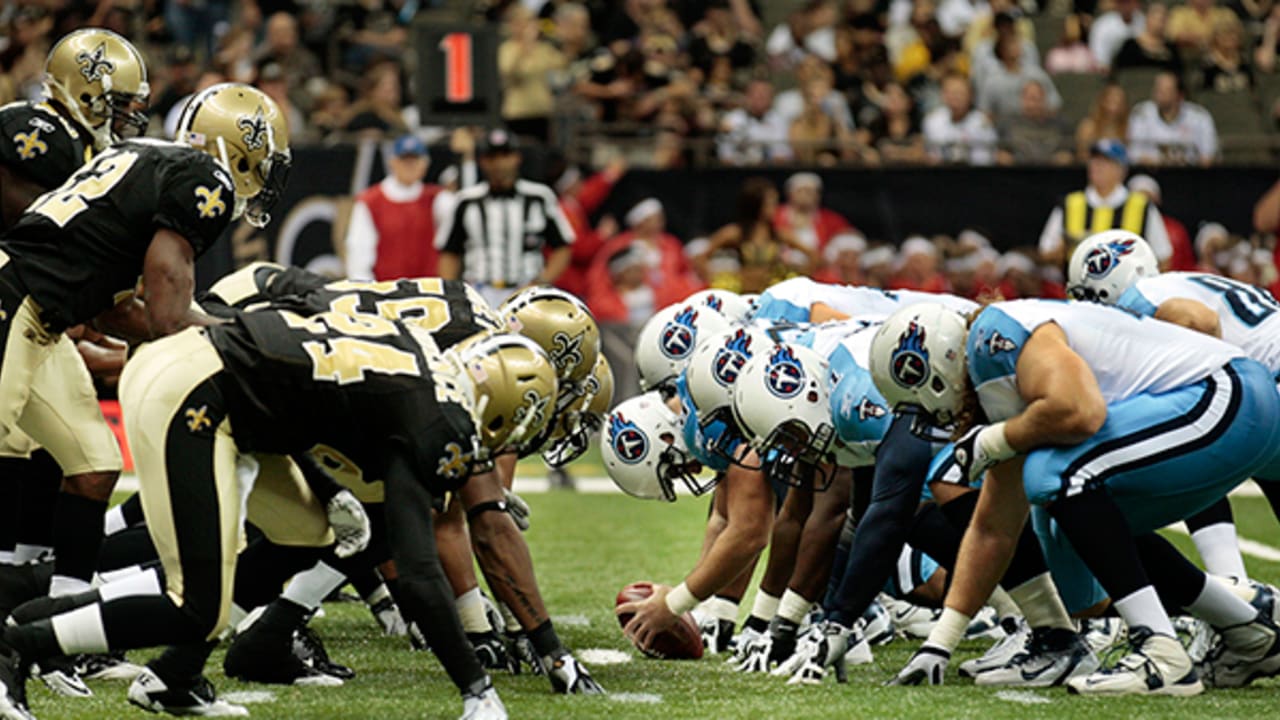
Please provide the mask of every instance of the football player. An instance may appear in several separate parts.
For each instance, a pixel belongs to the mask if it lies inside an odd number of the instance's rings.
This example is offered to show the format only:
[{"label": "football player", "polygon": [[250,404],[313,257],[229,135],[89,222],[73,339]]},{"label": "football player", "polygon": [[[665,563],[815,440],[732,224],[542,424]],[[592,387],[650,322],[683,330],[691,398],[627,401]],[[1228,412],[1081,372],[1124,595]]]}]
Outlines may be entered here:
[{"label": "football player", "polygon": [[[133,580],[57,601],[35,601],[14,611],[17,624],[5,641],[25,658],[36,661],[59,648],[71,651],[133,647],[169,642],[200,643],[216,637],[228,621],[240,521],[246,453],[286,455],[297,463],[309,487],[275,483],[271,517],[254,518],[268,536],[298,545],[331,526],[350,552],[363,547],[354,499],[306,452],[320,443],[333,448],[384,483],[387,538],[401,576],[405,612],[418,624],[464,697],[465,717],[504,718],[506,712],[463,635],[435,551],[430,512],[498,450],[532,436],[543,429],[556,391],[555,372],[540,347],[515,335],[480,335],[442,354],[425,331],[377,318],[328,313],[306,318],[287,312],[242,313],[233,322],[185,332],[145,347],[126,365],[121,394],[137,459],[142,500],[149,531],[161,556],[165,582]],[[199,678],[201,664],[163,677],[151,667],[130,688],[130,701],[151,709],[174,709],[180,696],[196,708],[211,701],[212,691]],[[21,701],[21,678],[12,678],[8,700]]]},{"label": "football player", "polygon": [[[1101,585],[1128,626],[1131,651],[1116,667],[1067,681],[1070,691],[1086,694],[1196,694],[1203,691],[1202,678],[1215,686],[1233,686],[1280,672],[1280,635],[1271,619],[1190,564],[1153,530],[1211,505],[1242,480],[1274,461],[1280,406],[1269,371],[1228,344],[1185,329],[1097,306],[1030,300],[990,304],[971,320],[938,305],[906,307],[888,319],[872,342],[870,361],[875,385],[894,406],[916,404],[940,422],[955,421],[963,434],[944,452],[970,482],[987,475],[960,550],[942,619],[897,679],[903,683],[940,683],[951,654],[971,617],[986,600],[1008,558],[1030,503],[1044,507]],[[1225,646],[1196,669],[1176,638],[1162,602],[1200,617],[1221,632]]]}]

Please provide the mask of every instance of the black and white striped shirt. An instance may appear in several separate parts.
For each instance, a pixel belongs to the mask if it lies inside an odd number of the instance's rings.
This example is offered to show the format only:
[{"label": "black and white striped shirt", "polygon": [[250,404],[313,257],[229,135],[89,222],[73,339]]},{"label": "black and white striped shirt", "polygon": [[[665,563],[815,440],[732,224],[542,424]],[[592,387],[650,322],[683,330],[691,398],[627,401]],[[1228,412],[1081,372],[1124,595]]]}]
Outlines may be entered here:
[{"label": "black and white striped shirt", "polygon": [[518,179],[510,192],[491,192],[488,182],[465,188],[456,194],[454,208],[439,219],[435,244],[440,251],[459,255],[462,259],[462,279],[473,285],[501,288],[515,288],[534,282],[542,271],[544,263],[543,247],[558,248],[574,242],[574,232],[560,208],[553,190],[546,185]]}]

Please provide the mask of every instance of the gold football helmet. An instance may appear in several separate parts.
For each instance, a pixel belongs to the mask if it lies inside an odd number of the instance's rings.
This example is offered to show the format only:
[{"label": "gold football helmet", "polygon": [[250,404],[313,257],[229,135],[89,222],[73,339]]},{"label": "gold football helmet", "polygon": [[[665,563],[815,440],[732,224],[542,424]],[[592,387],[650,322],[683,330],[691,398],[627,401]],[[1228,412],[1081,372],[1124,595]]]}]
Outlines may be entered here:
[{"label": "gold football helmet", "polygon": [[563,412],[559,412],[544,434],[546,439],[540,445],[544,460],[550,467],[559,468],[575,460],[589,448],[591,436],[602,428],[604,417],[612,405],[614,390],[614,382],[611,368],[605,356],[600,353],[590,376],[585,380],[571,402]]},{"label": "gold football helmet", "polygon": [[150,92],[145,64],[140,53],[128,40],[109,30],[98,28],[85,28],[67,34],[54,45],[46,60],[44,89],[47,96],[62,105],[78,123],[91,133],[95,147],[100,150],[121,139],[126,129],[132,129],[131,136],[141,135],[146,129],[148,120],[145,111]]},{"label": "gold football helmet", "polygon": [[581,384],[591,373],[600,352],[599,330],[591,314],[583,302],[574,296],[561,290],[547,287],[530,287],[508,299],[498,310],[509,332],[517,332],[533,340],[548,354],[556,368],[558,378],[562,383]]},{"label": "gold football helmet", "polygon": [[244,217],[254,227],[265,227],[270,220],[270,211],[282,193],[291,164],[288,124],[276,103],[258,89],[239,83],[223,83],[209,87],[189,100],[180,117],[176,139],[204,151],[212,156],[230,173],[234,184],[236,200],[234,218]]},{"label": "gold football helmet", "polygon": [[447,352],[455,355],[474,385],[475,413],[480,424],[479,431],[482,452],[491,455],[510,447],[517,447],[543,432],[553,413],[557,394],[556,372],[545,352],[536,343],[520,335],[480,333],[457,344]]}]

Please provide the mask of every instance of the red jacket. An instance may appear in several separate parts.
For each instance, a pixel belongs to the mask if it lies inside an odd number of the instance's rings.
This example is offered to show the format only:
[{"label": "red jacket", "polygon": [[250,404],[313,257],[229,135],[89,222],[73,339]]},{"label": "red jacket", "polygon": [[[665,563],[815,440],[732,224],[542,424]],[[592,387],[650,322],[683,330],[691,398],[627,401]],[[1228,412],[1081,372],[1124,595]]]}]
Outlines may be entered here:
[{"label": "red jacket", "polygon": [[1161,214],[1172,249],[1169,270],[1174,271],[1192,272],[1197,270],[1197,262],[1194,250],[1188,232],[1183,224],[1172,216]]},{"label": "red jacket", "polygon": [[417,200],[405,203],[392,202],[384,193],[381,184],[375,184],[357,197],[368,208],[378,235],[376,258],[373,269],[374,276],[378,281],[418,277],[433,277],[437,275],[437,251],[434,245],[435,231],[432,204],[441,189],[438,185],[425,185]]},{"label": "red jacket", "polygon": [[583,181],[581,189],[576,196],[565,196],[560,198],[560,205],[575,234],[575,240],[572,245],[570,265],[557,281],[556,286],[581,298],[585,298],[588,292],[588,272],[594,259],[601,248],[603,240],[591,225],[590,217],[606,200],[614,184],[608,180],[605,173],[598,173]]},{"label": "red jacket", "polygon": [[[834,211],[826,208],[819,208],[814,218],[814,229],[818,242],[817,249],[820,253],[832,237],[844,231],[851,230],[852,226],[846,219]],[[773,224],[775,228],[795,231],[792,227],[791,212],[789,206],[785,204],[780,204],[775,212]]]},{"label": "red jacket", "polygon": [[[655,293],[655,307],[660,308],[676,302],[703,288],[687,260],[681,242],[672,235],[664,233],[658,240],[660,259],[658,267],[649,273],[649,282]],[[628,309],[614,286],[607,266],[609,258],[632,243],[635,235],[627,231],[609,240],[597,255],[588,274],[587,304],[597,321],[626,323],[629,318]]]}]

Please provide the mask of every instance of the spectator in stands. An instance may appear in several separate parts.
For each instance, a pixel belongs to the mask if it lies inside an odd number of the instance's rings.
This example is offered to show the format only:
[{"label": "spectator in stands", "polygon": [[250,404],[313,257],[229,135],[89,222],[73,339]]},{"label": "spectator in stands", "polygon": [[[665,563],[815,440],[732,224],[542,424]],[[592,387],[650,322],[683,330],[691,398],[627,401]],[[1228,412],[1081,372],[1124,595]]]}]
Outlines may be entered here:
[{"label": "spectator in stands", "polygon": [[1200,86],[1204,91],[1223,93],[1247,92],[1254,87],[1254,75],[1252,66],[1242,50],[1242,30],[1240,22],[1233,15],[1216,21],[1213,30],[1208,51],[1203,58],[1202,74]]},{"label": "spectator in stands", "polygon": [[1140,174],[1129,179],[1127,186],[1131,193],[1140,193],[1146,196],[1150,202],[1154,204],[1160,213],[1172,250],[1168,270],[1173,271],[1194,271],[1196,267],[1196,258],[1187,229],[1178,219],[1164,212],[1162,205],[1162,194],[1160,185],[1152,176]]},{"label": "spectator in stands", "polygon": [[1228,273],[1232,257],[1231,251],[1235,243],[1226,227],[1216,222],[1206,222],[1201,225],[1195,238],[1196,253],[1199,259],[1199,265],[1197,269],[1201,272],[1224,275]]},{"label": "spectator in stands", "polygon": [[407,45],[408,34],[406,26],[411,17],[413,5],[396,0],[362,0],[358,2],[337,4],[335,9],[334,34],[343,49],[343,69],[358,74],[363,70],[367,72],[370,64],[390,59],[399,59]]},{"label": "spectator in stands", "polygon": [[1077,127],[1075,135],[1076,147],[1076,159],[1080,162],[1088,161],[1093,147],[1098,141],[1109,138],[1124,138],[1128,136],[1128,127],[1130,110],[1123,87],[1114,83],[1108,83],[1101,90],[1096,97],[1088,115],[1081,120]]},{"label": "spectator in stands", "polygon": [[253,57],[254,34],[250,29],[243,27],[234,27],[218,39],[218,46],[212,62],[214,69],[226,76],[228,81],[248,83],[252,82],[256,73]]},{"label": "spectator in stands", "polygon": [[312,109],[308,123],[322,139],[335,132],[342,131],[345,127],[349,116],[350,106],[348,91],[342,84],[329,81],[316,97]]},{"label": "spectator in stands", "polygon": [[1040,67],[1040,53],[1034,41],[1034,30],[1030,28],[1030,21],[1015,15],[1016,10],[997,13],[992,22],[992,30],[990,38],[977,40],[970,52],[972,56],[972,76],[976,84],[980,83],[987,73],[1001,62],[996,53],[997,46],[1004,42],[1015,42],[1021,49],[1020,59],[1023,64]]},{"label": "spectator in stands", "polygon": [[824,100],[832,90],[826,78],[811,78],[801,89],[803,100],[803,110],[791,122],[788,129],[792,157],[797,164],[832,166],[841,159],[848,159],[852,157],[853,136],[849,129],[825,110]]},{"label": "spectator in stands", "polygon": [[868,143],[877,154],[880,161],[887,164],[922,164],[928,160],[918,114],[913,100],[900,83],[893,82],[885,86],[881,108],[881,113],[868,129],[869,135]]},{"label": "spectator in stands", "polygon": [[1068,194],[1050,213],[1039,240],[1040,259],[1053,266],[1064,267],[1077,245],[1089,235],[1106,230],[1121,229],[1136,233],[1147,239],[1160,262],[1167,265],[1172,253],[1164,225],[1156,208],[1145,196],[1130,194],[1124,183],[1129,161],[1125,146],[1119,140],[1105,139],[1094,144],[1086,167],[1088,184],[1085,189]]},{"label": "spectator in stands", "polygon": [[550,131],[550,118],[556,106],[551,86],[551,73],[564,66],[564,58],[554,46],[541,39],[537,19],[530,10],[521,5],[513,5],[507,13],[508,36],[498,47],[498,66],[503,92],[501,115],[509,130],[515,134],[546,142]]},{"label": "spectator in stands", "polygon": [[613,10],[599,29],[600,40],[603,45],[609,45],[619,41],[630,41],[638,35],[643,24],[649,21],[650,16],[664,5],[663,0],[625,0],[621,2],[609,3],[605,7],[612,6]]},{"label": "spectator in stands", "polygon": [[616,234],[617,224],[612,216],[605,216],[597,227],[592,227],[590,218],[608,198],[615,184],[626,173],[627,163],[619,158],[610,162],[599,172],[584,178],[582,172],[575,166],[568,164],[555,180],[554,187],[559,198],[560,206],[575,235],[569,269],[557,280],[557,286],[580,297],[587,298],[587,281],[590,268],[605,242]]},{"label": "spectator in stands", "polygon": [[824,85],[824,91],[821,95],[821,104],[823,111],[846,130],[852,130],[854,125],[851,111],[843,94],[834,89],[834,74],[831,67],[816,57],[805,58],[799,65],[796,74],[797,86],[777,94],[772,106],[782,121],[789,125],[804,112],[806,99],[804,90],[817,83]]},{"label": "spectator in stands", "polygon": [[1185,100],[1185,92],[1180,75],[1168,72],[1162,72],[1154,78],[1152,99],[1136,104],[1130,114],[1128,135],[1135,160],[1147,164],[1195,165],[1210,166],[1218,159],[1218,138],[1213,118],[1203,106]]},{"label": "spectator in stands", "polygon": [[[790,176],[785,183],[786,201],[778,207],[773,219],[773,224],[778,230],[789,233],[806,249],[821,252],[836,235],[852,229],[848,221],[837,212],[822,206],[822,180],[819,175],[809,172],[799,172]],[[807,260],[803,253],[788,250],[786,259],[793,264],[801,265]]]},{"label": "spectator in stands", "polygon": [[1174,7],[1170,13],[1166,36],[1178,46],[1198,52],[1202,52],[1207,49],[1216,24],[1236,17],[1228,8],[1215,5],[1215,0],[1187,0],[1187,4]]},{"label": "spectator in stands", "polygon": [[980,12],[979,5],[971,0],[939,0],[938,4],[937,15],[941,28],[947,37],[958,38],[963,36]]},{"label": "spectator in stands", "polygon": [[861,260],[861,265],[865,286],[883,289],[887,289],[892,279],[896,255],[894,246],[882,243],[873,246],[864,253]]},{"label": "spectator in stands", "polygon": [[295,103],[289,93],[289,84],[284,69],[277,63],[273,61],[262,64],[258,70],[255,85],[276,102],[287,123],[291,141],[306,142],[312,139],[305,116]]},{"label": "spectator in stands", "polygon": [[1048,104],[1045,88],[1038,81],[1030,80],[1022,86],[1020,114],[1003,120],[998,125],[1000,142],[997,159],[1000,164],[1067,164],[1074,158],[1069,139],[1069,129],[1066,124]]},{"label": "spectator in stands", "polygon": [[205,0],[201,2],[165,2],[164,24],[176,43],[193,49],[205,56],[212,56],[214,49],[214,41],[220,26],[225,27],[226,22],[230,19],[230,0]]},{"label": "spectator in stands", "polygon": [[717,153],[721,162],[732,165],[754,165],[787,161],[792,157],[788,139],[788,126],[773,107],[773,86],[767,79],[757,78],[749,83],[744,94],[743,106],[726,114],[722,120],[717,142]]},{"label": "spectator in stands", "polygon": [[1036,298],[1065,299],[1065,292],[1061,283],[1046,278],[1043,271],[1032,258],[1035,249],[1029,248],[1021,248],[1005,253],[998,264],[998,273],[1001,278],[999,289],[1000,295],[1009,300],[1015,299]]},{"label": "spectator in stands", "polygon": [[993,48],[998,38],[1004,34],[1015,34],[1025,41],[1028,51],[1024,56],[1030,63],[1040,64],[1039,52],[1037,47],[1035,26],[1029,18],[1024,15],[1013,0],[995,0],[988,3],[977,3],[976,8],[978,13],[965,32],[962,45],[964,51],[976,59],[981,56],[994,60]]},{"label": "spectator in stands", "polygon": [[1168,13],[1167,7],[1162,3],[1152,3],[1147,9],[1145,26],[1143,31],[1125,41],[1119,50],[1113,62],[1113,70],[1140,67],[1152,67],[1164,69],[1181,74],[1183,65],[1179,49],[1165,38]]},{"label": "spectator in stands", "polygon": [[351,106],[345,130],[350,132],[373,131],[380,133],[405,133],[408,128],[403,116],[400,71],[399,65],[391,61],[385,61],[369,67],[361,81],[361,93],[359,99]]},{"label": "spectator in stands", "polygon": [[639,379],[634,359],[634,349],[639,332],[643,325],[656,311],[664,306],[656,300],[654,289],[646,282],[651,274],[645,252],[637,246],[627,245],[606,256],[601,256],[601,272],[605,273],[604,284],[609,287],[611,298],[610,305],[601,305],[599,300],[588,299],[588,306],[594,316],[600,331],[601,349],[610,362],[616,391],[623,396],[639,392]]},{"label": "spectator in stands", "polygon": [[1100,67],[1110,68],[1116,55],[1126,40],[1142,32],[1145,27],[1145,16],[1141,9],[1140,0],[1115,0],[1114,9],[1102,15],[1094,20],[1089,30],[1089,46]]},{"label": "spectator in stands", "polygon": [[[739,195],[736,221],[719,229],[710,237],[707,249],[695,261],[695,265],[704,268],[698,272],[705,277],[711,277],[712,286],[743,293],[762,293],[765,288],[794,274],[809,274],[819,257],[816,251],[805,247],[789,231],[776,228],[773,221],[778,205],[778,191],[767,178],[753,177],[743,182]],[[712,274],[705,269],[723,251],[736,257],[738,268],[734,274]],[[785,252],[788,247],[800,251],[806,259],[803,264],[789,264]]]},{"label": "spectator in stands", "polygon": [[1052,75],[1061,74],[1090,74],[1099,72],[1101,68],[1098,62],[1084,41],[1083,30],[1079,15],[1072,13],[1064,17],[1062,33],[1057,44],[1046,53],[1044,65],[1045,70]]},{"label": "spectator in stands", "polygon": [[[627,319],[630,305],[625,291],[615,285],[617,259],[621,251],[629,251],[639,259],[642,269],[639,279],[658,309],[677,302],[703,287],[687,259],[681,241],[666,231],[664,207],[656,198],[647,198],[634,206],[625,217],[628,230],[607,241],[593,262],[588,273],[586,300],[597,320],[603,322],[621,322]],[[641,317],[641,324],[648,317]]]},{"label": "spectator in stands", "polygon": [[1254,51],[1254,61],[1259,71],[1266,73],[1271,73],[1275,71],[1276,67],[1277,50],[1280,46],[1280,5],[1276,5],[1274,9],[1268,14],[1263,25],[1263,32]]},{"label": "spectator in stands", "polygon": [[553,16],[554,29],[552,39],[556,48],[564,58],[566,65],[585,59],[595,48],[591,28],[589,11],[582,4],[575,2],[565,2],[556,6]]},{"label": "spectator in stands", "polygon": [[967,77],[969,73],[969,59],[960,49],[958,42],[942,37],[937,45],[930,49],[930,59],[928,67],[907,81],[905,87],[912,97],[923,116],[943,105],[942,90],[943,79],[952,74],[956,74]]},{"label": "spectator in stands", "polygon": [[304,111],[310,108],[313,100],[308,87],[309,82],[323,77],[319,61],[308,49],[300,45],[298,24],[293,15],[285,12],[276,12],[267,19],[264,40],[255,53],[254,58],[259,67],[269,63],[275,63],[281,68],[289,96],[294,104]]},{"label": "spectator in stands", "polygon": [[195,92],[195,86],[199,78],[200,70],[193,53],[187,46],[175,45],[168,50],[166,66],[163,68],[164,80],[162,89],[157,93],[154,81],[152,86],[153,92],[152,101],[146,112],[155,117],[163,119],[177,104]]},{"label": "spectator in stands", "polygon": [[962,163],[976,165],[989,165],[993,162],[997,135],[987,116],[973,108],[971,87],[968,79],[961,74],[950,74],[943,79],[942,88],[943,105],[927,115],[923,122],[923,132],[927,153],[934,163]]},{"label": "spectator in stands", "polygon": [[346,275],[355,281],[382,281],[416,277],[432,277],[437,275],[437,252],[433,242],[435,234],[435,213],[440,187],[423,183],[429,164],[426,146],[414,135],[403,135],[395,141],[388,164],[389,173],[384,180],[359,194],[353,207],[345,241]]},{"label": "spectator in stands", "polygon": [[948,290],[946,279],[939,271],[939,252],[934,243],[921,236],[912,236],[903,243],[896,262],[895,273],[889,285],[889,289],[901,289],[932,292],[944,292]]},{"label": "spectator in stands", "polygon": [[737,72],[749,70],[755,61],[755,50],[752,43],[754,38],[743,31],[728,0],[712,0],[707,3],[703,18],[693,29],[688,51],[691,64],[707,77],[726,72],[731,76]]},{"label": "spectator in stands", "polygon": [[0,104],[7,104],[12,101],[37,97],[41,92],[46,58],[51,45],[50,34],[54,27],[54,17],[45,9],[35,5],[17,6],[3,31],[7,42],[0,56]]},{"label": "spectator in stands", "polygon": [[805,4],[790,13],[785,21],[774,28],[765,41],[765,49],[774,70],[784,72],[796,67],[808,57],[815,57],[827,63],[833,62],[836,57],[836,47],[835,28],[838,18],[836,3],[831,0],[808,0]]},{"label": "spectator in stands", "polygon": [[943,264],[944,276],[951,293],[971,299],[991,296],[997,289],[993,281],[999,256],[995,251],[989,248],[960,248],[957,253],[947,258]]},{"label": "spectator in stands", "polygon": [[847,230],[833,237],[826,245],[822,253],[823,265],[814,278],[821,282],[854,285],[865,285],[865,276],[862,270],[862,258],[867,246],[865,238],[855,230]]},{"label": "spectator in stands", "polygon": [[1018,116],[1023,106],[1024,87],[1030,82],[1040,86],[1045,95],[1044,102],[1050,112],[1056,112],[1061,105],[1062,100],[1051,80],[1043,69],[1025,62],[1022,57],[1022,39],[1012,35],[1001,38],[996,47],[997,63],[989,66],[986,72],[977,80],[977,106],[997,124]]}]

